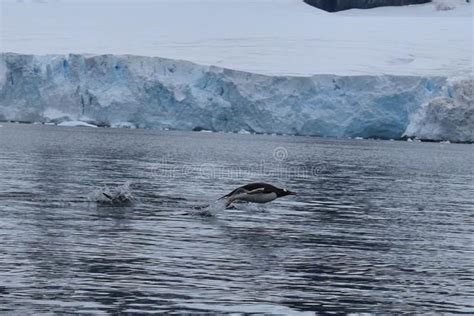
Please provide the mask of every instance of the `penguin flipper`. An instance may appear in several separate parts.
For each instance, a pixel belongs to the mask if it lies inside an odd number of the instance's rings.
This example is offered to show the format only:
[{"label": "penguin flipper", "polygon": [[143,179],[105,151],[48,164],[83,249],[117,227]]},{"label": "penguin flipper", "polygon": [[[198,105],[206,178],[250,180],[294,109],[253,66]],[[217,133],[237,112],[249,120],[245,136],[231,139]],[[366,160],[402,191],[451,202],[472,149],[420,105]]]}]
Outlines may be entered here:
[{"label": "penguin flipper", "polygon": [[245,193],[249,195],[263,193],[265,192],[265,189],[263,188],[258,188],[247,192]]},{"label": "penguin flipper", "polygon": [[249,191],[243,188],[244,187],[240,187],[227,194],[223,196],[218,199],[219,200],[226,198],[229,198],[235,195],[248,192]]}]

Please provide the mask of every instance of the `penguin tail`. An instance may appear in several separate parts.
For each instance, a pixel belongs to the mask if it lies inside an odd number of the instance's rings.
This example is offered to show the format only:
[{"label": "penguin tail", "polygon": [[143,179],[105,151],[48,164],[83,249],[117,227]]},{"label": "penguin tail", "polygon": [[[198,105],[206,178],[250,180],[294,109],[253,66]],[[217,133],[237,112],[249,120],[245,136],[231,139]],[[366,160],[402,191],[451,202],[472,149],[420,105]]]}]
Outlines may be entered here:
[{"label": "penguin tail", "polygon": [[233,198],[232,194],[229,194],[225,195],[219,198],[218,201],[226,199],[225,200],[225,207],[227,208],[233,203],[235,199]]},{"label": "penguin tail", "polygon": [[225,195],[217,199],[218,200],[222,200],[222,199],[230,197],[230,194],[226,194],[228,195]]}]

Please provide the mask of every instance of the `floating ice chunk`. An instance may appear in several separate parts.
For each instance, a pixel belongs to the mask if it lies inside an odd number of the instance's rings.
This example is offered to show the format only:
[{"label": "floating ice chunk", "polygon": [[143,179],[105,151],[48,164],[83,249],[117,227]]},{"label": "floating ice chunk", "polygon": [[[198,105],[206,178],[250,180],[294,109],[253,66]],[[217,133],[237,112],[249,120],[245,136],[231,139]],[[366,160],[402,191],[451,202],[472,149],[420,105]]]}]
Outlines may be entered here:
[{"label": "floating ice chunk", "polygon": [[97,128],[97,126],[95,125],[80,121],[67,121],[59,124],[56,126],[67,127],[86,127]]},{"label": "floating ice chunk", "polygon": [[135,124],[128,122],[116,122],[111,124],[111,128],[123,128],[134,129],[136,128]]},{"label": "floating ice chunk", "polygon": [[244,129],[242,129],[238,131],[238,134],[247,134],[247,135],[252,133]]}]

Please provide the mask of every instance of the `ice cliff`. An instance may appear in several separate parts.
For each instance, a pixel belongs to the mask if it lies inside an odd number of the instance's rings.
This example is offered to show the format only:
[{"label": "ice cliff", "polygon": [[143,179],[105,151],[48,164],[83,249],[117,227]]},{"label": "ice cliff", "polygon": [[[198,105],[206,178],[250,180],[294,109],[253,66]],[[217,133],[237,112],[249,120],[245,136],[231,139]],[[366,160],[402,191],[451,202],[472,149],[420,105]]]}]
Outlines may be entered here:
[{"label": "ice cliff", "polygon": [[[209,66],[201,66],[189,62],[159,58],[124,55],[54,55],[40,56],[3,53],[0,62],[0,119],[25,121],[80,120],[109,125],[118,125],[128,122],[143,128],[165,128],[185,130],[202,129],[218,131],[237,131],[244,129],[252,132],[345,137],[355,137],[400,138],[410,124],[409,134],[415,136],[425,131],[423,124],[434,120],[438,123],[455,122],[456,129],[468,129],[470,133],[462,133],[462,140],[472,140],[472,116],[468,119],[440,121],[421,105],[444,101],[450,108],[460,103],[462,108],[457,113],[449,112],[450,117],[461,115],[465,105],[472,110],[472,98],[457,97],[458,88],[453,88],[445,77],[401,76],[352,76],[318,75],[309,77],[267,76]],[[442,135],[459,135],[440,128]],[[464,91],[472,84],[472,80],[467,82]],[[445,112],[436,110],[441,117]]]},{"label": "ice cliff", "polygon": [[459,142],[470,142],[474,141],[474,80],[464,80],[456,82],[449,86],[448,95],[436,98],[423,105],[413,117],[405,133],[406,137],[417,137],[422,139],[439,140],[447,140]]}]

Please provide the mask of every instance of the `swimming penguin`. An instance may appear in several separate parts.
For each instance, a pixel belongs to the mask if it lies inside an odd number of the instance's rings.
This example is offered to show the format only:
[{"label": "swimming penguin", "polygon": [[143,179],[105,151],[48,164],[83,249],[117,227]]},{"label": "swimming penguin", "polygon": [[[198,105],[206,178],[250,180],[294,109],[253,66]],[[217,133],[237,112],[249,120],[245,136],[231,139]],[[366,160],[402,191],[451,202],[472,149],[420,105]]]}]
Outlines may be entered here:
[{"label": "swimming penguin", "polygon": [[230,206],[234,201],[243,201],[255,203],[266,203],[274,200],[277,198],[289,195],[295,195],[297,194],[286,189],[281,189],[274,186],[270,184],[264,183],[251,183],[240,187],[234,190],[228,194],[224,196],[218,200],[226,198],[226,207]]}]

